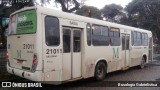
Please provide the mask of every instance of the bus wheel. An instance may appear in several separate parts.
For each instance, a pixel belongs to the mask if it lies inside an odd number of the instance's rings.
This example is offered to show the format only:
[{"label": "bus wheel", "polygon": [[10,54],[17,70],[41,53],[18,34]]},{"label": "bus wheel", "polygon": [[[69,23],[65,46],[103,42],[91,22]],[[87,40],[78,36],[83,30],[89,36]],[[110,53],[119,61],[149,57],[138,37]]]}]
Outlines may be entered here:
[{"label": "bus wheel", "polygon": [[95,70],[94,77],[96,81],[103,81],[105,79],[106,71],[106,66],[103,62],[99,62],[96,66]]},{"label": "bus wheel", "polygon": [[143,57],[141,61],[141,64],[139,65],[139,69],[143,69],[145,64],[145,58]]}]

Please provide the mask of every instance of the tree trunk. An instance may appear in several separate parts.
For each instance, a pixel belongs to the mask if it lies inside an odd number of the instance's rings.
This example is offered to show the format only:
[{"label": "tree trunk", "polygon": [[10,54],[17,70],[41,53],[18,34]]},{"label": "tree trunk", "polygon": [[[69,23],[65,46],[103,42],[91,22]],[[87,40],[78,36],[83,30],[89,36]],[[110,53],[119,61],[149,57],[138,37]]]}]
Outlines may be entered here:
[{"label": "tree trunk", "polygon": [[160,28],[158,25],[158,29],[156,31],[157,36],[156,34],[158,41],[159,46],[160,44],[160,30],[159,32]]},{"label": "tree trunk", "polygon": [[2,15],[0,19],[0,24],[1,30],[2,30],[0,34],[2,39],[2,48],[5,49],[6,49],[6,41],[7,43],[6,38],[4,34],[5,30],[8,26],[9,25],[7,25],[3,27],[2,22]]},{"label": "tree trunk", "polygon": [[[60,3],[62,7],[62,11],[70,13],[78,9],[80,5],[77,1],[78,0],[74,0],[72,1],[76,4],[75,5],[73,8],[69,9],[68,8],[65,4],[63,0],[55,0]],[[68,2],[69,1],[65,2],[68,3]]]},{"label": "tree trunk", "polygon": [[1,34],[2,40],[2,48],[5,49],[6,49],[6,41],[7,43],[4,33]]}]

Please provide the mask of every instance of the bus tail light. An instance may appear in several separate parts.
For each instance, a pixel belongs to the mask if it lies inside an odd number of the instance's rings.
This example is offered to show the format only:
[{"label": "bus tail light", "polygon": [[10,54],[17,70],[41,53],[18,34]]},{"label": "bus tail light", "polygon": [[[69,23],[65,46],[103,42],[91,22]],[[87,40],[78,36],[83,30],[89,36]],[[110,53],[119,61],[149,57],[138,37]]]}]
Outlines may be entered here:
[{"label": "bus tail light", "polygon": [[34,54],[33,59],[32,67],[31,71],[34,72],[35,72],[37,65],[38,61],[37,60],[37,56],[38,55]]},{"label": "bus tail light", "polygon": [[37,55],[34,55],[33,60],[33,65],[36,65],[37,63]]},{"label": "bus tail light", "polygon": [[9,55],[8,50],[6,54],[6,59],[9,66],[10,66],[9,59]]},{"label": "bus tail light", "polygon": [[9,54],[7,50],[6,57],[7,62],[9,59]]}]

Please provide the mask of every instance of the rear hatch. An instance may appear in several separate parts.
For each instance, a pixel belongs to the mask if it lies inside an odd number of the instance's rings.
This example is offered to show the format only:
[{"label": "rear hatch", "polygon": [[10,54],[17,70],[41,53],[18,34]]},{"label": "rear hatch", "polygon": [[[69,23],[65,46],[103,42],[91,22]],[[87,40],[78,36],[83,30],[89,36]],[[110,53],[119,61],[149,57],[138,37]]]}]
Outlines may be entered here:
[{"label": "rear hatch", "polygon": [[12,67],[19,69],[31,70],[33,65],[34,56],[36,53],[35,49],[36,43],[36,21],[37,23],[36,16],[36,11],[34,10],[26,10],[28,11],[24,11],[11,15],[10,18],[9,28],[8,35],[9,35],[7,39],[7,50],[9,54],[9,65]]}]

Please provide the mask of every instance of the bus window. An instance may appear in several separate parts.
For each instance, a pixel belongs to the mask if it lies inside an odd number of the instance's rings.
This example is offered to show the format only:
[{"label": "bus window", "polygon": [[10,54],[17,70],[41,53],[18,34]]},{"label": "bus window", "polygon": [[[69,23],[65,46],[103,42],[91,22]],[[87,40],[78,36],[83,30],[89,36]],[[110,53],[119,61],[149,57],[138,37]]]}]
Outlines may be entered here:
[{"label": "bus window", "polygon": [[117,28],[113,28],[113,26],[110,30],[109,34],[110,38],[110,42],[111,46],[119,46],[120,44],[120,30]]},{"label": "bus window", "polygon": [[80,47],[81,39],[81,31],[79,30],[74,30],[73,44],[74,46],[73,45],[74,52],[80,52],[80,48],[82,47]]},{"label": "bus window", "polygon": [[125,35],[123,36],[122,37],[122,50],[129,50],[129,43],[130,37]]},{"label": "bus window", "polygon": [[59,22],[57,18],[49,16],[46,16],[45,19],[45,30],[46,44],[49,46],[58,46],[60,43],[60,37],[59,26]]},{"label": "bus window", "polygon": [[107,26],[94,25],[94,27],[92,37],[92,42],[94,46],[108,46],[109,44],[109,40],[108,33],[109,31]]},{"label": "bus window", "polygon": [[134,31],[134,35],[133,33],[134,37],[133,35],[134,39],[134,44],[132,45],[137,46],[141,46],[142,42],[141,39],[142,41],[142,37],[141,32]]},{"label": "bus window", "polygon": [[128,36],[126,36],[126,50],[129,50],[129,47],[130,43],[129,45],[130,39],[130,37]]},{"label": "bus window", "polygon": [[142,37],[141,32],[137,32],[137,45],[140,46],[141,46],[142,41],[141,40],[141,35]]},{"label": "bus window", "polygon": [[96,25],[94,26],[93,35],[101,35],[101,27]]},{"label": "bus window", "polygon": [[101,28],[101,35],[106,36],[108,36],[108,28],[107,28],[103,26]]},{"label": "bus window", "polygon": [[148,35],[146,33],[142,33],[142,44],[143,46],[147,46],[148,44]]},{"label": "bus window", "polygon": [[9,26],[8,35],[17,35],[28,34],[32,34],[36,33],[37,23],[36,11],[34,10],[26,10],[28,11],[24,11],[11,16],[10,19]]},{"label": "bus window", "polygon": [[87,27],[87,42],[88,46],[91,46],[91,25],[89,24],[88,23],[86,29]]},{"label": "bus window", "polygon": [[68,29],[64,29],[63,32],[63,52],[65,53],[69,53],[70,51],[70,45],[71,35],[71,31]]},{"label": "bus window", "polygon": [[122,36],[122,50],[125,50],[125,36]]},{"label": "bus window", "polygon": [[134,44],[134,32],[132,30],[131,35],[131,41],[133,47]]},{"label": "bus window", "polygon": [[145,46],[148,46],[148,36],[149,35],[145,34],[145,38],[144,43]]}]

